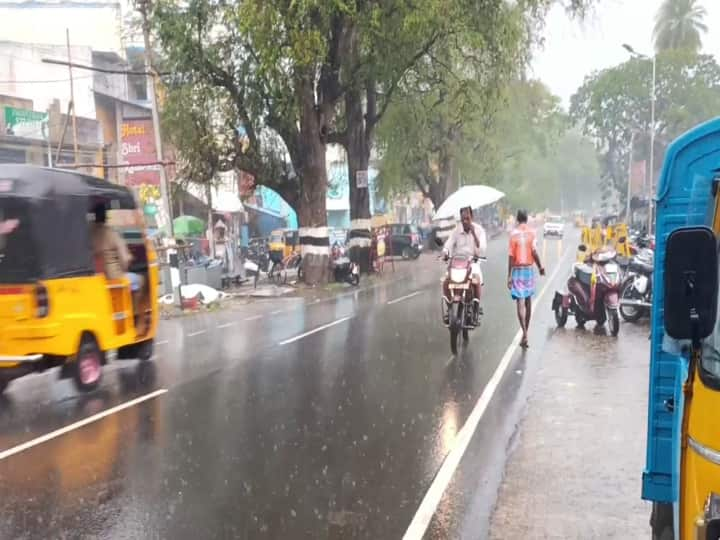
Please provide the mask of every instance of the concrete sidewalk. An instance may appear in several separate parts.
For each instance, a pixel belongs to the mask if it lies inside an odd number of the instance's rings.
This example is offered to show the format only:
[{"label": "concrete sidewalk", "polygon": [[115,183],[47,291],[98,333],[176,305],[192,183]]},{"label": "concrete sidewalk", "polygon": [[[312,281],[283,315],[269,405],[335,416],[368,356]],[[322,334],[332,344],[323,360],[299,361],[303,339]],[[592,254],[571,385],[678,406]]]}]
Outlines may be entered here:
[{"label": "concrete sidewalk", "polygon": [[649,519],[650,505],[640,499],[641,475],[644,466],[649,350],[648,325],[622,324],[618,339],[594,334],[591,322],[586,331],[575,329],[571,318],[566,329],[552,329],[544,350],[534,389],[528,401],[526,413],[513,439],[503,481],[491,522],[490,535],[491,539],[637,539],[650,537]]}]

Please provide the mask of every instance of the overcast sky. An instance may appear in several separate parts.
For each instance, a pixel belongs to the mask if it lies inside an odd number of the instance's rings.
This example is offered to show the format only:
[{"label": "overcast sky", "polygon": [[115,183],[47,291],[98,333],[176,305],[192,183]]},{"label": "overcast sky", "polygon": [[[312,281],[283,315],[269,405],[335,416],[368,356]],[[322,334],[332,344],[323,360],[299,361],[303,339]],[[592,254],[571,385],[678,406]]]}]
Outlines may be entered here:
[{"label": "overcast sky", "polygon": [[[612,66],[622,62],[628,58],[628,54],[622,47],[622,43],[628,43],[639,52],[650,54],[652,50],[652,33],[655,16],[662,0],[597,0],[597,5],[584,21],[570,20],[562,8],[557,6],[552,10],[546,22],[544,47],[535,55],[531,70],[532,75],[540,79],[548,85],[552,92],[560,96],[567,107],[571,96],[582,83],[585,76],[595,70]],[[703,50],[720,58],[720,0],[703,0],[702,3],[708,12],[705,22],[710,29],[703,37]]]}]

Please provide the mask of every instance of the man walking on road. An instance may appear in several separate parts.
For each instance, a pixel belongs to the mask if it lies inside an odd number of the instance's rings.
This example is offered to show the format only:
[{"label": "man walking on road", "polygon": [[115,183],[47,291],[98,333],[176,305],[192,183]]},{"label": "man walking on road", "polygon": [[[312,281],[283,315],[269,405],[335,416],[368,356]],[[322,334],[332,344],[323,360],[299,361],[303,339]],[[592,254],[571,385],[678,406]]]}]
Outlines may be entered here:
[{"label": "man walking on road", "polygon": [[535,291],[535,277],[533,264],[537,265],[540,275],[545,275],[545,270],[540,260],[536,247],[536,238],[535,231],[530,228],[527,223],[528,218],[526,210],[518,210],[516,218],[516,228],[511,232],[509,247],[508,282],[508,287],[511,293],[511,297],[516,301],[517,314],[522,332],[521,348],[528,348],[528,331],[531,319],[532,303],[532,297]]}]

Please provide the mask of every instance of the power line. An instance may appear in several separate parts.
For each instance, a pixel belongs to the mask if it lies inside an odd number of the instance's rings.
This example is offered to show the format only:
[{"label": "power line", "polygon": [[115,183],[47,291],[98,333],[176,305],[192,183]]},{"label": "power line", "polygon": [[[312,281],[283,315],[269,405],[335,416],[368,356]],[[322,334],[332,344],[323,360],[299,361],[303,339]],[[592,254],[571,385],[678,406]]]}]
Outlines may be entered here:
[{"label": "power line", "polygon": [[[0,80],[0,84],[36,84],[65,83],[69,82],[71,80],[68,78],[66,79],[42,80]],[[84,76],[82,77],[75,77],[74,80],[90,79],[94,76]]]}]

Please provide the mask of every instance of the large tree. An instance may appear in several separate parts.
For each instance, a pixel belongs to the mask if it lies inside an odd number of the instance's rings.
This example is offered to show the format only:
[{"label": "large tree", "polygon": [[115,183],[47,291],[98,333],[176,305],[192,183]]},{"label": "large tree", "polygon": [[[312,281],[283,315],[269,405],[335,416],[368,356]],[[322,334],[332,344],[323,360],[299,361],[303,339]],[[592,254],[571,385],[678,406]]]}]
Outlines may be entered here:
[{"label": "large tree", "polygon": [[702,43],[702,34],[706,33],[708,29],[704,22],[707,12],[699,0],[664,0],[656,15],[653,35],[656,52],[665,51],[671,49],[687,49],[699,53]]},{"label": "large tree", "polygon": [[207,103],[205,108],[216,118],[213,123],[222,151],[216,162],[225,168],[246,171],[254,175],[259,183],[277,186],[288,202],[296,207],[300,221],[306,280],[321,283],[327,278],[327,239],[325,202],[327,182],[325,154],[328,134],[344,90],[340,82],[340,71],[349,43],[348,20],[354,16],[341,1],[315,2],[287,2],[280,0],[245,0],[233,3],[218,3],[207,0],[194,0],[181,4],[168,0],[156,3],[152,18],[164,54],[165,70],[171,73],[170,92],[186,92]]},{"label": "large tree", "polygon": [[621,193],[625,193],[631,139],[634,139],[634,160],[648,159],[651,128],[655,130],[655,149],[654,170],[647,172],[656,176],[662,164],[665,149],[672,140],[696,124],[714,117],[720,109],[720,67],[712,56],[698,55],[686,50],[670,50],[657,56],[656,123],[652,127],[650,109],[651,65],[648,59],[632,59],[617,66],[596,72],[587,77],[583,85],[571,99],[571,116],[597,144],[601,154],[601,174]]}]

